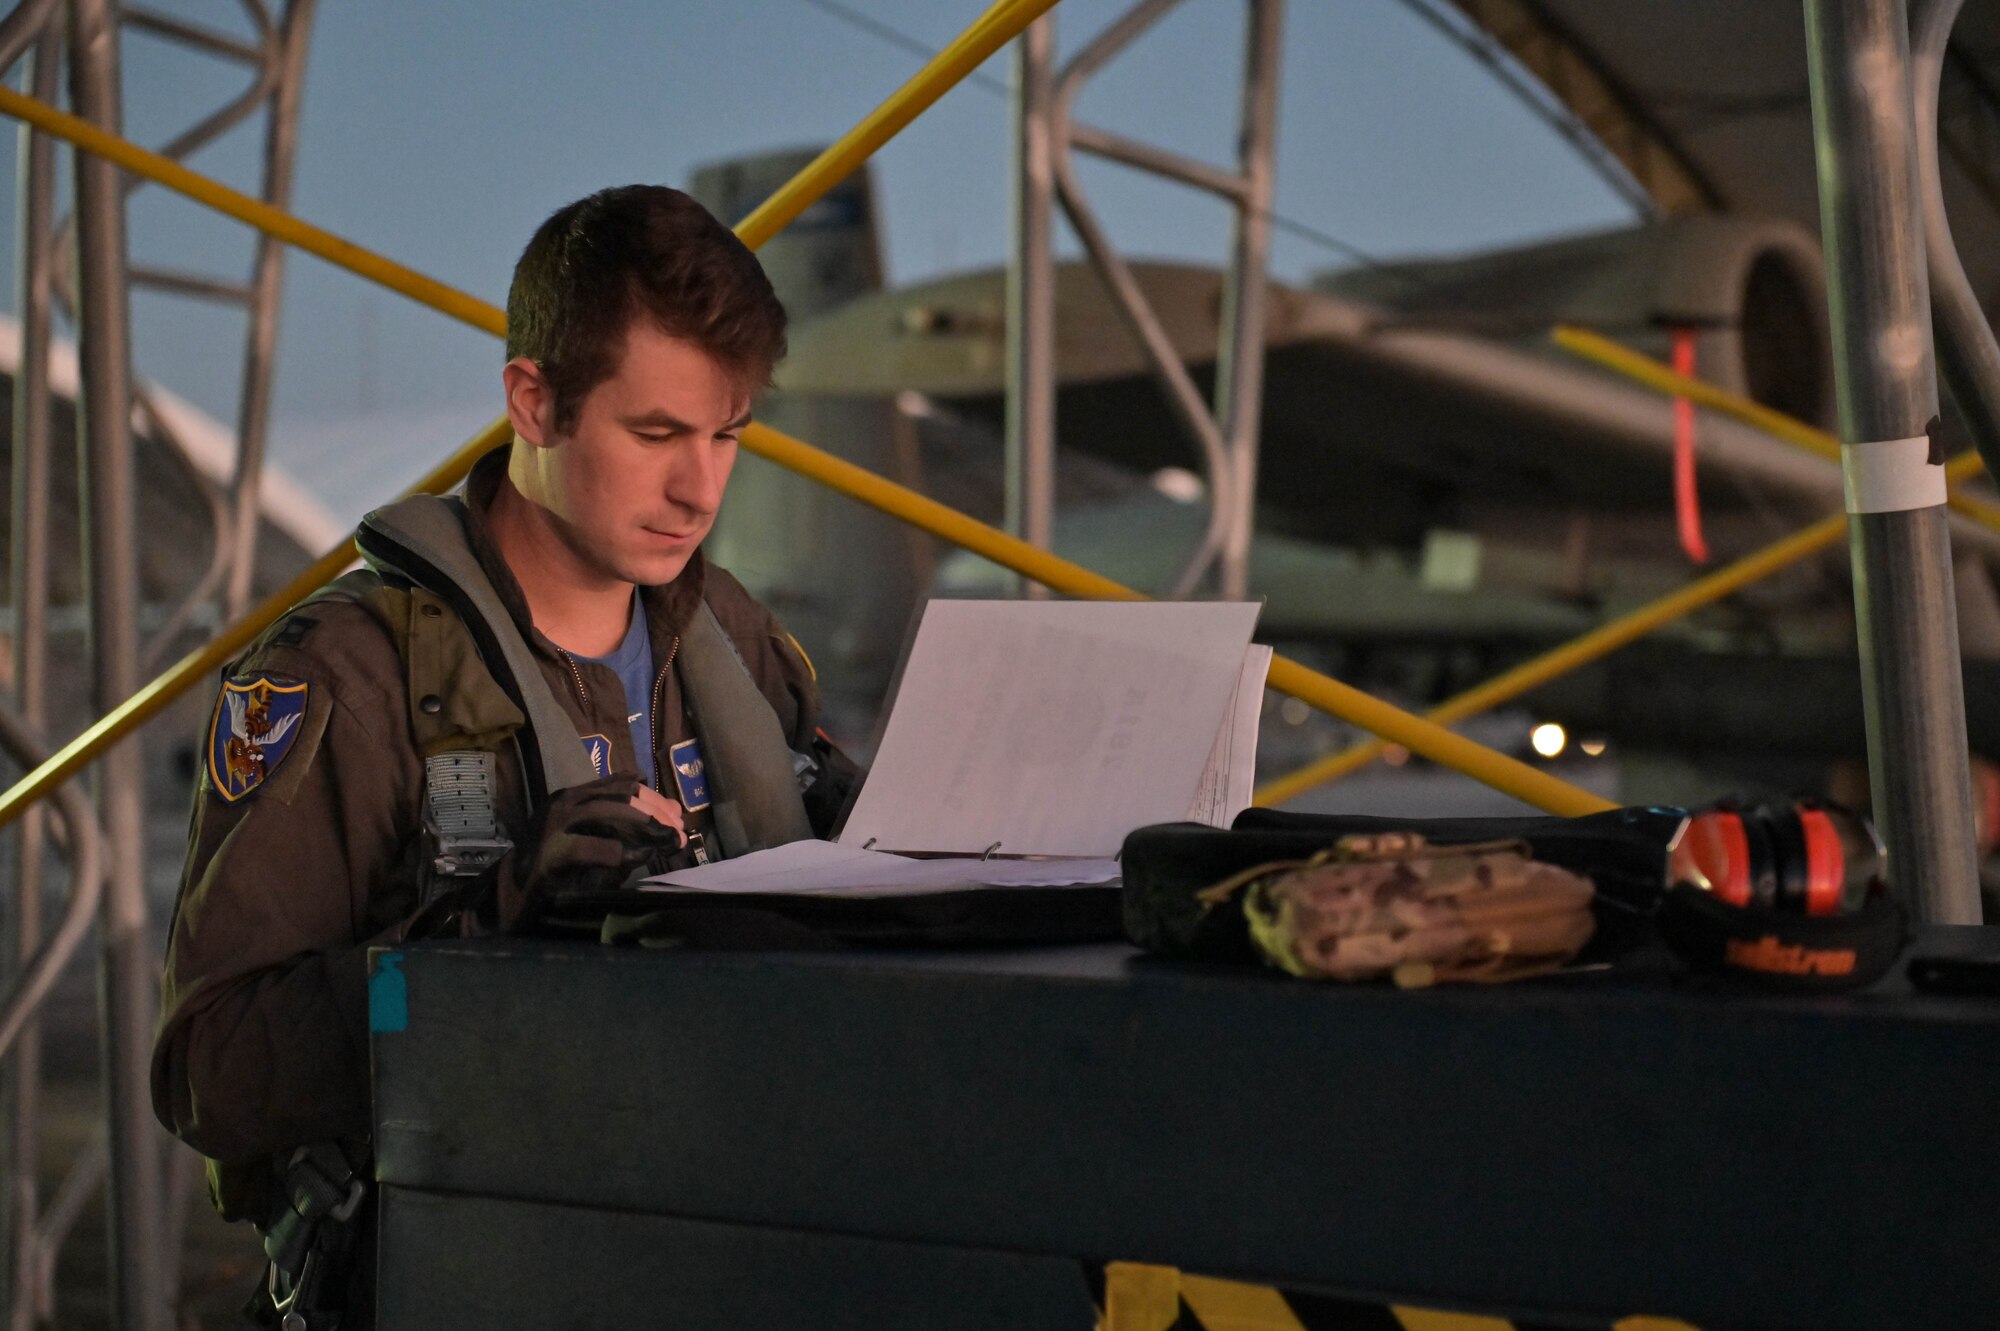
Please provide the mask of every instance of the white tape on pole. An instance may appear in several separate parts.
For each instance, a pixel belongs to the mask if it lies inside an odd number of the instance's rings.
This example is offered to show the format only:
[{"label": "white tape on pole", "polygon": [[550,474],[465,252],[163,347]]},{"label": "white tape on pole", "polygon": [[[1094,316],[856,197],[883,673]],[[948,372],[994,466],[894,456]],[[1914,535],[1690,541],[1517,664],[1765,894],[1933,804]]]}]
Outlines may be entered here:
[{"label": "white tape on pole", "polygon": [[1926,435],[1897,440],[1841,444],[1846,512],[1871,513],[1904,511],[1944,504],[1948,498],[1944,466],[1931,461],[1932,442]]}]

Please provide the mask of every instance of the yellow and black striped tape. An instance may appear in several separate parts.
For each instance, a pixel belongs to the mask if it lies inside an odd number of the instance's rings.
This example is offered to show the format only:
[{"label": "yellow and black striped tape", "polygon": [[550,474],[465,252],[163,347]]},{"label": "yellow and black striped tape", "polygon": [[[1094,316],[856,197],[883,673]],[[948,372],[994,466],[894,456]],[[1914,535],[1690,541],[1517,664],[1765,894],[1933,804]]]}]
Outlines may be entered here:
[{"label": "yellow and black striped tape", "polygon": [[[1495,1317],[1277,1291],[1269,1287],[1187,1274],[1172,1267],[1116,1262],[1105,1267],[1104,1314],[1098,1331],[1541,1331],[1535,1325]],[[1684,1321],[1635,1315],[1610,1324],[1605,1331],[1697,1331]]]}]

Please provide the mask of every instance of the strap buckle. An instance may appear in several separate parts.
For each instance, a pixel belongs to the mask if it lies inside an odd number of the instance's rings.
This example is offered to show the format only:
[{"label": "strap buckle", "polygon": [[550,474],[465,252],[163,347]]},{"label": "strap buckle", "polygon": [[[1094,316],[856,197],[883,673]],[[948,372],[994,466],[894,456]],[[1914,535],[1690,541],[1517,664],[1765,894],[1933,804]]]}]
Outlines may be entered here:
[{"label": "strap buckle", "polygon": [[435,874],[448,877],[472,877],[482,873],[496,863],[513,848],[513,842],[504,838],[457,838],[434,832],[435,853],[431,863]]},{"label": "strap buckle", "polygon": [[458,750],[432,755],[425,759],[425,828],[432,841],[431,867],[437,876],[458,878],[478,876],[500,860],[514,846],[499,826],[496,809],[497,763],[492,751]]}]

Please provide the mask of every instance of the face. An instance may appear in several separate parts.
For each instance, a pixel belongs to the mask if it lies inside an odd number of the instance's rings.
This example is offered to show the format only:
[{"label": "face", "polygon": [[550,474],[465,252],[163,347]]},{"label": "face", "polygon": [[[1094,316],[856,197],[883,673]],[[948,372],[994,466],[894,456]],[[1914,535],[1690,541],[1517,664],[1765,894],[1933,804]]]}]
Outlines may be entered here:
[{"label": "face", "polygon": [[511,361],[505,371],[509,408],[518,435],[531,446],[509,471],[517,489],[546,512],[553,532],[586,573],[612,581],[646,586],[673,581],[711,529],[736,457],[739,431],[749,422],[748,396],[715,358],[697,346],[641,323],[628,330],[622,365],[582,399],[570,432],[558,435],[553,430],[553,398],[532,361]]}]

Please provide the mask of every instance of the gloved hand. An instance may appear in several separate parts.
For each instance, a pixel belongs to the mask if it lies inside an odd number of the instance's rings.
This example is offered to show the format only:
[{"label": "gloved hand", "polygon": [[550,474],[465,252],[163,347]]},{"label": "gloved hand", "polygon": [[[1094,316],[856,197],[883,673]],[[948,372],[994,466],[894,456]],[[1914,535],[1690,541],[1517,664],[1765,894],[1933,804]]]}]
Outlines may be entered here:
[{"label": "gloved hand", "polygon": [[524,834],[498,866],[497,914],[501,929],[511,928],[557,895],[615,889],[658,852],[679,846],[685,838],[678,828],[659,821],[632,803],[642,784],[637,774],[611,775],[556,792],[524,830]]}]

